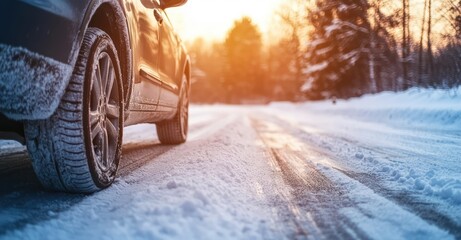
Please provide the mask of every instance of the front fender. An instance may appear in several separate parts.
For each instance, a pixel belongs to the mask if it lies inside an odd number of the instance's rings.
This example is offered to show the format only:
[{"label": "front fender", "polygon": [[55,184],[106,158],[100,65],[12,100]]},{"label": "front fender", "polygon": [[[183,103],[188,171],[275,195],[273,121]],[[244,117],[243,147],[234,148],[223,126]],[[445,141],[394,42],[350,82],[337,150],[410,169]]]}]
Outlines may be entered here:
[{"label": "front fender", "polygon": [[57,107],[71,77],[73,66],[60,62],[53,59],[30,51],[24,48],[0,44],[0,111],[6,116],[15,120],[25,120],[44,119],[50,117]]},{"label": "front fender", "polygon": [[[116,9],[117,14],[124,16],[121,6],[117,0],[94,0],[90,1],[70,0],[55,1],[49,0],[15,0],[15,1],[0,1],[0,45],[0,112],[9,118],[16,120],[35,120],[49,118],[55,111],[58,106],[70,80],[75,63],[77,59],[84,35],[93,15],[102,4],[108,3]],[[120,38],[125,40],[124,44],[128,46],[128,36],[125,22],[125,30]],[[131,52],[126,50],[126,59],[131,60]],[[129,71],[124,77],[131,78],[131,68],[125,68]]]}]

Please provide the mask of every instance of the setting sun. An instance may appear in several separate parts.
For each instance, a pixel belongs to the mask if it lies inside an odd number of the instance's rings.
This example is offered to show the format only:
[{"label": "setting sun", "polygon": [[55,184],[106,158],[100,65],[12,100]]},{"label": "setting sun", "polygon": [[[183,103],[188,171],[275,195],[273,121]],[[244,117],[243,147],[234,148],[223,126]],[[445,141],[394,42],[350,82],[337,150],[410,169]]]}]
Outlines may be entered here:
[{"label": "setting sun", "polygon": [[234,1],[216,0],[200,0],[198,1],[189,1],[184,6],[167,10],[170,18],[178,33],[186,40],[191,40],[198,37],[202,37],[210,39],[223,39],[235,20],[239,19],[244,16],[250,17],[260,30],[264,34],[268,32],[271,22],[274,17],[274,13],[284,0],[238,0]]}]

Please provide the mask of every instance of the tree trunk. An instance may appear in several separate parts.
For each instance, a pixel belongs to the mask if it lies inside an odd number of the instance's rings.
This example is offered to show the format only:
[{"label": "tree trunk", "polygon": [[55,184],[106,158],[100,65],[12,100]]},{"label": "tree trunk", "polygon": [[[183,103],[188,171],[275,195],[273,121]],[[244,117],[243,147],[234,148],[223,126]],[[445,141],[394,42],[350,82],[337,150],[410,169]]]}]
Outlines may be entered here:
[{"label": "tree trunk", "polygon": [[408,9],[407,0],[402,0],[403,9],[402,20],[403,33],[402,50],[402,58],[403,78],[403,84],[404,84],[403,88],[405,89],[407,88],[408,76],[408,63],[407,65],[408,57],[408,51],[407,53],[408,44],[407,39],[408,41],[407,24],[407,19]]},{"label": "tree trunk", "polygon": [[421,31],[419,51],[419,55],[418,74],[418,80],[416,84],[418,86],[422,84],[423,82],[423,70],[424,66],[423,65],[423,61],[424,41],[425,28],[426,20],[427,0],[425,0],[424,3],[423,18],[422,20]]},{"label": "tree trunk", "polygon": [[[376,71],[375,73],[376,63],[376,56],[377,42],[376,38],[377,24],[376,18],[372,18],[372,22],[368,25],[369,31],[370,44],[369,49],[368,55],[369,67],[369,78],[370,82],[369,86],[369,90],[372,94],[377,92]],[[373,8],[374,14],[373,12],[374,17],[378,15],[377,9]]]},{"label": "tree trunk", "polygon": [[433,56],[431,39],[432,19],[431,21],[432,15],[432,0],[428,0],[428,29],[427,34],[428,62],[428,79],[431,83],[433,81],[432,77],[433,71]]}]

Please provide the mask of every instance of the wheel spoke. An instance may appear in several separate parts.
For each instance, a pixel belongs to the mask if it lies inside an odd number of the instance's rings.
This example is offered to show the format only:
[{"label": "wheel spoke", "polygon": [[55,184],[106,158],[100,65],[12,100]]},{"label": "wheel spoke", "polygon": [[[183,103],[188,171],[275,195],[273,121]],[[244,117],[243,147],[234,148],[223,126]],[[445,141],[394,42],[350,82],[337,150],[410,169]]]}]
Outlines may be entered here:
[{"label": "wheel spoke", "polygon": [[91,137],[93,141],[103,130],[103,129],[100,124],[99,121],[98,124],[97,122],[93,128],[92,126]]},{"label": "wheel spoke", "polygon": [[118,132],[117,128],[111,121],[107,121],[106,123],[106,127],[108,135],[109,135],[109,139],[117,141],[118,137]]},{"label": "wheel spoke", "polygon": [[104,129],[103,132],[103,143],[102,150],[103,148],[101,163],[102,161],[103,167],[107,169],[109,164],[108,153],[109,155],[109,139],[108,135],[107,130]]},{"label": "wheel spoke", "polygon": [[111,119],[118,119],[119,117],[119,106],[118,106],[111,104],[107,104],[106,107],[106,113],[108,118]]},{"label": "wheel spoke", "polygon": [[[102,88],[103,84],[102,73],[101,65],[100,64],[97,66],[96,81],[93,83],[98,85],[96,91],[97,89],[98,96],[101,96],[103,94],[103,90]],[[99,101],[99,98],[98,99]]]},{"label": "wheel spoke", "polygon": [[106,81],[106,85],[105,88],[107,99],[106,98],[106,103],[109,103],[110,101],[110,97],[112,96],[112,92],[115,80],[115,71],[111,61],[109,61],[108,70],[108,77]]},{"label": "wheel spoke", "polygon": [[99,100],[101,96],[102,91],[101,90],[101,86],[100,73],[99,69],[95,69],[95,70],[92,81],[91,98],[90,107],[91,111],[95,111],[97,108],[99,104]]},{"label": "wheel spoke", "polygon": [[96,111],[91,111],[90,114],[90,128],[93,129],[94,129],[95,125],[99,123],[99,113]]},{"label": "wheel spoke", "polygon": [[109,75],[109,70],[110,72],[109,65],[110,60],[109,57],[106,55],[108,54],[103,54],[100,60],[101,75],[102,91],[104,92],[106,91],[107,83]]}]

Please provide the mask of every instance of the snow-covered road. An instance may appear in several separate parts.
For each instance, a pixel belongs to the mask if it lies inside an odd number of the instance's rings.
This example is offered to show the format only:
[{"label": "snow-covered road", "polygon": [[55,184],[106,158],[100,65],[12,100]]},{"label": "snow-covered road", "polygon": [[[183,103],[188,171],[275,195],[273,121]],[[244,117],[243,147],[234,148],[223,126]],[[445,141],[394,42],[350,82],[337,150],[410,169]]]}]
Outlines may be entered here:
[{"label": "snow-covered road", "polygon": [[412,91],[402,94],[385,94],[348,101],[340,101],[335,105],[328,102],[296,104],[280,103],[264,106],[193,106],[191,110],[191,123],[188,143],[177,146],[162,146],[157,142],[154,125],[139,125],[126,128],[119,176],[113,186],[108,189],[88,196],[43,192],[34,176],[25,149],[9,144],[0,145],[0,239],[301,239],[461,239],[461,107],[459,95],[446,97],[446,93]]}]

